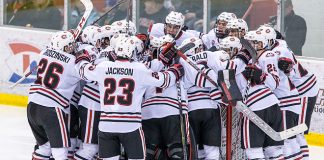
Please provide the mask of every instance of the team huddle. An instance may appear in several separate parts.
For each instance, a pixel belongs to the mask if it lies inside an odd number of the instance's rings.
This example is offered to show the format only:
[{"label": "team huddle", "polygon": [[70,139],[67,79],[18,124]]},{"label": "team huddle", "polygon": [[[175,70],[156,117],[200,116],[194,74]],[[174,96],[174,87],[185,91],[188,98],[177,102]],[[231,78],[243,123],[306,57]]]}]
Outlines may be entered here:
[{"label": "team huddle", "polygon": [[[318,88],[315,75],[307,70],[298,61],[280,33],[268,25],[261,25],[257,30],[249,31],[246,22],[232,13],[224,12],[219,15],[214,28],[205,34],[192,30],[183,30],[185,20],[182,13],[171,11],[165,19],[165,23],[152,24],[147,33],[137,33],[134,23],[128,20],[122,20],[103,26],[86,26],[77,40],[74,39],[73,30],[56,32],[52,37],[49,46],[42,51],[37,71],[37,79],[30,88],[27,112],[28,120],[37,143],[33,156],[33,160],[54,158],[58,160],[73,159],[88,160],[97,159],[118,160],[123,158],[134,159],[160,160],[197,159],[216,160],[220,159],[220,153],[222,129],[221,109],[229,106],[220,87],[211,82],[210,78],[217,83],[219,71],[234,69],[236,83],[243,98],[243,103],[277,132],[305,123],[309,126],[312,112],[315,104]],[[281,141],[275,141],[268,136],[246,116],[242,116],[241,137],[241,146],[245,153],[247,159],[261,160],[266,159],[280,160],[309,159],[307,144],[303,133]],[[248,42],[253,47],[255,54],[251,52],[242,41]],[[184,58],[178,55],[182,53],[197,67],[192,67]]]}]

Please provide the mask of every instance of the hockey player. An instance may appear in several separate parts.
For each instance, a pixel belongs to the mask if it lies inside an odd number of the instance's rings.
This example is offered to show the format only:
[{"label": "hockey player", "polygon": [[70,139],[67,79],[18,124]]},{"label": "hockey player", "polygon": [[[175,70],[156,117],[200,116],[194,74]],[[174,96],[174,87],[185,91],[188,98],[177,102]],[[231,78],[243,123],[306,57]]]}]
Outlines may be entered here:
[{"label": "hockey player", "polygon": [[[187,113],[186,94],[182,81],[180,81],[180,93],[178,93],[177,86],[175,85],[165,89],[156,87],[149,87],[145,93],[145,99],[142,105],[143,131],[144,129],[147,149],[147,159],[162,159],[165,153],[162,151],[167,151],[168,155],[167,156],[172,159],[183,159],[183,154],[182,149],[180,129],[179,116],[179,110],[180,108],[178,100],[181,96],[181,107],[185,115]],[[158,48],[156,52],[157,58],[159,58],[146,63],[146,66],[156,72],[168,70],[168,69],[173,62],[174,48],[173,48],[166,54],[167,56],[171,55],[171,57],[165,58],[161,58],[164,47],[173,39],[169,34],[152,41],[152,45],[163,45],[161,46],[155,46]],[[171,61],[164,61],[169,60]]]},{"label": "hockey player", "polygon": [[72,98],[73,92],[77,85],[80,79],[74,68],[75,64],[75,60],[74,51],[76,46],[74,41],[73,34],[67,31],[61,31],[54,34],[51,39],[50,47],[42,51],[41,58],[39,62],[37,73],[37,78],[33,85],[31,85],[29,93],[29,102],[27,108],[27,118],[35,138],[39,147],[33,154],[33,159],[48,159],[52,154],[55,159],[68,159],[68,148],[70,145],[69,133],[67,123],[67,116],[69,113],[69,100]]},{"label": "hockey player", "polygon": [[226,32],[228,35],[229,36],[234,36],[238,38],[244,38],[244,37],[248,31],[248,27],[246,22],[242,19],[233,19],[229,21],[226,26]]},{"label": "hockey player", "polygon": [[210,49],[214,51],[218,49],[219,49],[219,44],[221,39],[225,38],[227,36],[226,31],[226,27],[227,23],[231,20],[236,19],[236,15],[233,13],[226,12],[222,12],[217,18],[217,20],[215,26],[215,27],[206,34],[202,36],[203,43],[205,44],[208,50],[210,50]]},{"label": "hockey player", "polygon": [[[292,89],[289,90],[295,93],[299,92],[299,96],[303,100],[304,91],[311,90],[307,93],[312,96],[310,104],[314,107],[316,99],[316,95],[318,91],[318,87],[316,85],[316,77],[312,74],[307,75],[307,72],[298,62],[294,56],[293,52],[289,49],[284,40],[276,40],[276,34],[275,30],[271,27],[267,26],[262,26],[257,28],[266,36],[269,43],[269,47],[273,52],[277,53],[278,59],[278,64],[281,74],[285,78],[287,78]],[[303,135],[304,134],[296,135],[296,139],[291,137],[286,144],[288,148],[287,151],[293,150],[292,152],[288,152],[285,156],[291,158],[297,158],[302,156],[306,159],[308,159],[308,150],[307,143]],[[282,112],[289,112],[285,115],[287,116],[287,128],[289,128],[299,124],[305,122],[305,118],[304,114],[305,114],[307,108],[307,102],[303,102],[306,104],[301,103],[302,106],[298,107],[294,105],[285,107],[287,111]],[[303,83],[309,78],[308,84],[306,88],[298,87],[303,89],[299,91],[298,88],[295,88],[295,85],[292,80],[295,79],[295,82],[298,86]],[[304,73],[305,79],[301,80],[302,77],[300,73]],[[300,149],[306,152],[300,152],[299,148],[296,142],[300,145]],[[309,125],[310,121],[310,116],[307,124]],[[296,99],[296,94],[295,97],[291,97]],[[293,71],[294,68],[297,71]],[[299,72],[300,70],[305,72]],[[305,101],[308,98],[304,98]],[[291,121],[289,124],[288,122]]]},{"label": "hockey player", "polygon": [[175,38],[176,46],[180,46],[183,40],[188,39],[186,38],[194,37],[194,35],[190,33],[184,31],[181,29],[185,26],[184,25],[185,18],[182,13],[178,12],[171,11],[166,17],[165,19],[165,23],[157,23],[153,25],[151,31],[150,36],[156,37],[158,38],[168,34]]},{"label": "hockey player", "polygon": [[136,35],[137,31],[135,24],[131,21],[127,22],[126,20],[118,20],[120,21],[116,21],[111,24],[111,28],[112,26],[116,32],[119,33],[131,35]]},{"label": "hockey player", "polygon": [[[244,98],[243,102],[253,111],[266,122],[276,131],[281,131],[282,127],[281,125],[282,121],[280,109],[278,104],[279,102],[275,95],[271,92],[270,88],[277,88],[278,74],[274,66],[275,58],[266,56],[272,53],[263,49],[263,46],[266,46],[266,41],[264,37],[260,36],[258,37],[253,31],[248,34],[246,38],[254,42],[258,58],[256,62],[251,64],[251,56],[247,53],[241,50],[242,46],[238,38],[230,36],[223,39],[220,44],[221,49],[225,51],[230,55],[231,59],[227,65],[227,69],[235,69],[236,75],[236,80],[239,88]],[[242,146],[246,154],[248,159],[282,159],[283,157],[282,146],[283,142],[276,142],[269,137],[246,117],[243,118],[242,137]],[[274,118],[273,114],[279,115]]]},{"label": "hockey player", "polygon": [[[94,65],[86,61],[76,61],[80,75],[83,79],[97,81],[99,86],[100,94],[101,112],[99,126],[99,131],[98,135],[99,139],[99,157],[105,159],[118,159],[120,154],[120,143],[122,144],[129,159],[145,159],[145,145],[144,134],[141,125],[141,107],[142,97],[145,91],[148,86],[154,86],[163,88],[171,86],[175,84],[176,79],[178,79],[184,74],[181,70],[181,66],[171,67],[168,71],[162,72],[154,72],[149,70],[141,63],[134,61],[137,49],[135,43],[130,37],[117,43],[115,50],[117,57],[116,62],[111,62],[107,61]],[[81,55],[77,60],[89,59],[87,55]]]},{"label": "hockey player", "polygon": [[[100,114],[100,98],[99,94],[98,85],[94,82],[88,81],[90,82],[85,82],[78,105],[78,111],[80,119],[80,134],[81,132],[80,138],[82,141],[82,147],[74,154],[74,159],[79,160],[86,159],[90,159],[94,158],[98,151],[98,136],[97,138],[98,130],[98,126]],[[84,29],[82,35],[82,39],[85,44],[81,45],[82,50],[78,51],[82,53],[86,52],[90,55],[91,59],[91,63],[95,65],[99,62],[96,62],[99,52],[97,51],[101,49],[102,44],[101,40],[104,35],[99,27],[93,26],[89,26]]]},{"label": "hockey player", "polygon": [[[217,87],[211,88],[201,88],[191,84],[185,84],[187,90],[188,98],[189,120],[191,126],[193,130],[195,137],[196,143],[203,147],[203,151],[198,151],[198,158],[215,159],[219,159],[219,151],[221,143],[221,125],[220,110],[218,106],[221,105],[219,101],[221,101],[221,91]],[[205,47],[201,39],[197,38],[189,38],[183,41],[180,47],[184,46],[189,43],[194,43],[195,46],[188,50],[185,54],[191,58],[195,62],[202,62],[207,60],[203,58],[194,55],[197,53],[203,52]],[[213,97],[213,99],[210,98]]]}]

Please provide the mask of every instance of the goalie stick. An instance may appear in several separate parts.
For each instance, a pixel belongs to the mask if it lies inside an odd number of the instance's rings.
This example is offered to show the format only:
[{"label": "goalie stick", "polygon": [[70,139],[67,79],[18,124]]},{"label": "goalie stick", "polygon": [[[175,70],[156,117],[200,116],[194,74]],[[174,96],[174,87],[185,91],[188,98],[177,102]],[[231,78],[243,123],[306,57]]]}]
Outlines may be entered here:
[{"label": "goalie stick", "polygon": [[[74,40],[76,40],[84,26],[89,17],[91,12],[93,8],[93,4],[92,4],[91,0],[80,0],[81,2],[85,7],[85,12],[80,21],[77,27],[73,32]],[[8,87],[11,89],[12,89],[27,78],[29,76],[38,68],[38,64],[37,66],[33,68],[27,73],[25,73],[23,77],[18,80],[18,81]]]},{"label": "goalie stick", "polygon": [[[301,124],[289,129],[279,132],[274,131],[273,129],[258,116],[249,108],[245,106],[242,102],[238,101],[236,106],[235,106],[243,115],[247,117],[263,131],[270,137],[274,140],[279,141],[286,139],[293,136],[301,133],[307,130],[307,126],[305,124]],[[192,66],[196,69],[198,69],[197,71],[201,73],[202,72],[195,63],[190,60],[190,58],[189,58],[180,51],[176,53],[182,58],[185,60]],[[218,87],[217,83],[207,75],[205,74],[201,74],[204,76],[216,87]],[[226,93],[229,93],[228,89],[227,91],[223,91],[223,94],[224,92],[226,96],[225,96],[229,101],[233,100],[233,98],[230,94],[226,95]],[[219,86],[223,86],[225,85],[221,85]]]}]

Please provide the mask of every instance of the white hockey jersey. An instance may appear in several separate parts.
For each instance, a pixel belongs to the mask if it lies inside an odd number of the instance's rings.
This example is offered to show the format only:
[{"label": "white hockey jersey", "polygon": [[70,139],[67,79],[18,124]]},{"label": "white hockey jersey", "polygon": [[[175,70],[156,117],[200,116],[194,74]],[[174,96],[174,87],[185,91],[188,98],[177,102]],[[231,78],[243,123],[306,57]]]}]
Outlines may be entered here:
[{"label": "white hockey jersey", "polygon": [[[178,94],[177,85],[174,85],[164,89],[156,87],[150,87],[146,90],[143,103],[142,106],[142,115],[144,120],[148,119],[157,118],[161,118],[173,115],[178,115],[179,113],[179,107]],[[157,72],[162,71],[166,69],[161,61],[155,59],[145,64],[153,71]],[[184,84],[182,80],[180,80],[181,99],[181,103],[183,111],[183,113],[187,113],[188,110],[187,105],[187,96],[186,91],[183,86]]]},{"label": "white hockey jersey", "polygon": [[[298,114],[301,113],[301,100],[298,91],[295,86],[290,79],[283,71],[278,68],[279,78],[280,78],[280,82],[278,86],[274,91],[275,95],[277,96],[280,101],[280,104],[281,110],[288,110],[294,112]],[[274,56],[278,59],[281,57],[289,58],[289,59],[293,60],[293,53],[284,45],[280,45],[279,41],[275,44],[277,45],[272,48],[272,52],[276,54]],[[277,63],[278,65],[278,61],[277,59]]]},{"label": "white hockey jersey", "polygon": [[[255,85],[251,85],[247,87],[248,82],[246,78],[244,77],[242,73],[245,69],[246,65],[242,60],[238,58],[233,58],[229,63],[227,67],[227,69],[235,69],[236,75],[236,81],[242,95],[247,100],[243,101],[252,111],[256,111],[264,109],[273,106],[271,105],[279,104],[279,100],[277,98],[271,90],[271,89],[264,84]],[[267,70],[266,66],[270,64],[271,64],[271,58],[259,57],[258,62],[255,64],[264,71],[263,72],[267,74],[265,82],[269,84],[274,83],[272,88],[275,88],[276,82],[275,78],[278,74],[278,73]],[[266,82],[269,81],[271,82]]]},{"label": "white hockey jersey", "polygon": [[211,30],[206,34],[202,35],[201,38],[203,42],[207,49],[209,49],[214,46],[217,48],[215,49],[219,49],[219,44],[221,39],[217,37],[216,38],[215,28]]},{"label": "white hockey jersey", "polygon": [[90,63],[83,61],[77,64],[77,69],[84,80],[88,80],[97,81],[99,86],[100,95],[101,113],[99,125],[99,130],[105,132],[124,133],[133,131],[141,127],[141,122],[142,118],[141,109],[142,98],[147,87],[154,86],[164,88],[174,85],[176,78],[174,73],[168,71],[164,72],[154,72],[146,68],[144,64],[137,62],[132,62],[118,60],[114,62],[106,61],[102,62],[97,65],[93,65]]},{"label": "white hockey jersey", "polygon": [[[164,24],[162,23],[155,23],[157,24],[153,24],[151,31],[150,36],[157,37],[157,38],[161,37],[165,35],[164,28]],[[176,46],[180,46],[184,40],[188,38],[194,37],[196,36],[192,34],[184,31],[181,31],[177,37],[175,41],[176,42]]]},{"label": "white hockey jersey", "polygon": [[78,74],[75,70],[75,56],[61,51],[47,49],[42,51],[42,52],[38,66],[37,74],[37,78],[35,82],[31,86],[29,92],[29,102],[33,102],[40,105],[48,107],[58,107],[62,109],[65,113],[69,113],[69,102],[80,79]]},{"label": "white hockey jersey", "polygon": [[[188,95],[188,105],[189,111],[194,111],[194,110],[211,108],[216,109],[218,108],[219,103],[223,103],[222,100],[222,94],[221,89],[220,91],[218,87],[211,87],[201,88],[194,85],[193,83],[189,82],[190,83],[185,85],[188,87],[187,93]],[[207,64],[207,60],[208,58],[216,60],[220,58],[217,58],[217,52],[213,52],[205,51],[206,52],[201,52],[196,54],[189,57],[193,62],[199,63],[203,63]]]}]

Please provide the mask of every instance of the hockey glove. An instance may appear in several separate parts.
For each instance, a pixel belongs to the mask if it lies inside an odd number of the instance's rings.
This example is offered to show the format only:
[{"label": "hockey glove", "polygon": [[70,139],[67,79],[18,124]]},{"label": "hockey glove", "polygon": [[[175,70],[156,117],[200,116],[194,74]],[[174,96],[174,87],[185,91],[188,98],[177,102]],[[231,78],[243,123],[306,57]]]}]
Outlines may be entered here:
[{"label": "hockey glove", "polygon": [[291,69],[292,70],[294,63],[291,59],[283,57],[281,57],[280,59],[279,57],[278,64],[278,68],[284,72],[286,74],[290,73]]},{"label": "hockey glove", "polygon": [[166,44],[161,47],[160,47],[159,51],[159,55],[158,55],[160,60],[161,60],[164,65],[169,66],[172,64],[174,56],[175,58],[176,56],[177,50],[174,46],[174,45],[170,47],[167,46],[171,44],[170,43],[166,43]]},{"label": "hockey glove", "polygon": [[251,56],[245,48],[244,51],[243,49],[240,53],[239,51],[238,54],[237,53],[236,58],[238,58],[242,60],[245,64],[249,64],[248,63],[252,57]]},{"label": "hockey glove", "polygon": [[76,52],[75,56],[76,56],[75,64],[76,62],[76,64],[83,60],[86,61],[90,62],[91,61],[91,57],[87,51],[86,50],[83,50]]},{"label": "hockey glove", "polygon": [[174,73],[176,77],[176,80],[179,80],[184,74],[184,69],[182,65],[180,64],[174,64],[173,66],[168,69],[168,71],[170,71]]},{"label": "hockey glove", "polygon": [[243,75],[246,79],[250,79],[251,80],[251,84],[253,85],[257,85],[263,83],[265,79],[265,75],[262,71],[262,70],[257,67],[257,66],[249,64],[250,65],[247,65],[245,69],[242,73]]}]

